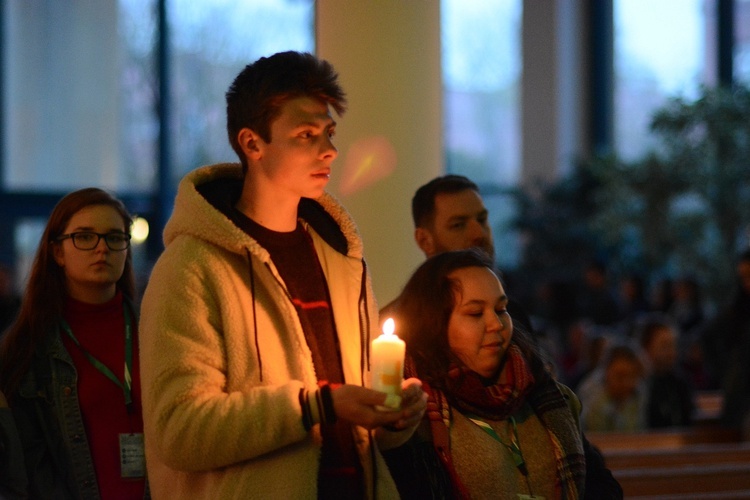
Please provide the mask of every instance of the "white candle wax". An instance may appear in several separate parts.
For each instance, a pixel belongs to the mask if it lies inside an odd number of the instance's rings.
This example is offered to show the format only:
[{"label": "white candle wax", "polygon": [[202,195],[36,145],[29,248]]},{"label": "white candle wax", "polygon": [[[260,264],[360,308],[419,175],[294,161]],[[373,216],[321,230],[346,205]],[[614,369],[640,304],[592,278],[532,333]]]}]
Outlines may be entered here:
[{"label": "white candle wax", "polygon": [[395,326],[392,318],[388,318],[383,325],[383,334],[372,341],[371,358],[371,389],[389,394],[384,407],[377,408],[385,410],[399,409],[401,401],[401,384],[403,377],[403,367],[405,351],[405,343],[398,336],[393,333]]}]

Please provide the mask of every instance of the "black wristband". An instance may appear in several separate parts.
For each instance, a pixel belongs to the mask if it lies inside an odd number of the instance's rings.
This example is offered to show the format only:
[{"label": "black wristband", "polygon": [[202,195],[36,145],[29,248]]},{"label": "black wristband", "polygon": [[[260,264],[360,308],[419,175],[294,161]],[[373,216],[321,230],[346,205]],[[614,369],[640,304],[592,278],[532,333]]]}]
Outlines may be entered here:
[{"label": "black wristband", "polygon": [[312,428],[313,424],[311,412],[310,408],[309,395],[308,390],[304,389],[300,389],[299,396],[299,400],[302,412],[302,421],[304,428],[308,431]]},{"label": "black wristband", "polygon": [[323,408],[322,409],[323,416],[321,419],[323,423],[330,424],[334,424],[337,419],[333,403],[332,394],[332,390],[329,384],[321,385],[319,392]]}]

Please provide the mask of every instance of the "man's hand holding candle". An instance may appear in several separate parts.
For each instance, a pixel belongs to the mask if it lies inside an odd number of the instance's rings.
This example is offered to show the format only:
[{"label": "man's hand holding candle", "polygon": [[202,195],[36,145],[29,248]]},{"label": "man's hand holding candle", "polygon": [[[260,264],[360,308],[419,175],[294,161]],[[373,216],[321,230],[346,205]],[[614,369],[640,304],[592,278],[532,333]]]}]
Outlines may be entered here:
[{"label": "man's hand holding candle", "polygon": [[427,399],[427,395],[422,389],[422,384],[420,380],[416,378],[410,378],[403,381],[401,385],[402,389],[401,405],[398,412],[401,416],[396,422],[387,426],[391,430],[402,430],[417,426],[422,418],[426,407]]},{"label": "man's hand holding candle", "polygon": [[398,431],[417,425],[423,414],[426,406],[426,396],[421,389],[421,381],[415,378],[403,381],[405,344],[395,333],[395,321],[389,317],[383,324],[383,334],[372,341],[370,361],[371,367],[371,388],[386,394],[384,402],[376,408],[382,411],[387,412],[399,411],[403,413],[402,417],[394,423],[386,426],[390,430]]},{"label": "man's hand holding candle", "polygon": [[394,332],[395,325],[392,319],[388,319],[383,325],[383,335],[373,340],[370,359],[371,371],[370,388],[348,385],[337,386],[331,393],[336,416],[369,429],[384,427],[391,431],[401,431],[417,425],[423,416],[426,407],[427,395],[423,392],[421,381],[415,378],[403,380],[405,344]]},{"label": "man's hand holding candle", "polygon": [[421,382],[414,377],[401,382],[402,393],[399,407],[388,411],[383,411],[376,408],[385,405],[388,394],[368,388],[348,384],[335,387],[331,392],[336,417],[370,429],[382,427],[400,431],[417,425],[421,419],[426,407],[427,395],[423,392]]}]

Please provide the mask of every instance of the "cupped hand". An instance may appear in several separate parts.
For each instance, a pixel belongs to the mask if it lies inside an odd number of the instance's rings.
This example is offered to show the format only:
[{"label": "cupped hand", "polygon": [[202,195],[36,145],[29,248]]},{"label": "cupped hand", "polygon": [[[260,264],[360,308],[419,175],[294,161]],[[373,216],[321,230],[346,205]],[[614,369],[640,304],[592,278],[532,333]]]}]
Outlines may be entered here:
[{"label": "cupped hand", "polygon": [[389,411],[382,411],[376,408],[384,404],[387,394],[357,385],[344,384],[332,390],[331,394],[333,400],[334,410],[337,417],[368,429],[372,429],[386,425],[393,425],[401,416],[401,411],[397,410]]},{"label": "cupped hand", "polygon": [[411,378],[402,382],[402,398],[400,408],[389,411],[385,411],[376,407],[382,408],[386,400],[387,394],[364,387],[347,384],[339,386],[331,391],[334,408],[337,417],[368,429],[373,429],[384,426],[388,426],[400,430],[416,424],[420,421],[425,410],[427,397],[423,391],[419,379]]},{"label": "cupped hand", "polygon": [[400,411],[400,418],[390,426],[397,430],[405,429],[416,426],[422,419],[426,409],[427,395],[423,390],[421,381],[416,378],[410,378],[402,382],[402,401]]}]

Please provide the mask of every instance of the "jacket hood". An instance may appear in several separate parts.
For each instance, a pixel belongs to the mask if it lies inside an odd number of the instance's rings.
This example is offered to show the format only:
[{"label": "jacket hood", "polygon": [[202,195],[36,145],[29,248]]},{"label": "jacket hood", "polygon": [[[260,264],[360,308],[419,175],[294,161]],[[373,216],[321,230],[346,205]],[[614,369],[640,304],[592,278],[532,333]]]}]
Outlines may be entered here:
[{"label": "jacket hood", "polygon": [[[235,224],[227,215],[240,196],[243,182],[242,169],[240,163],[224,163],[201,167],[187,174],[179,184],[173,212],[165,228],[163,236],[165,247],[182,235],[198,238],[235,253],[245,255],[248,250],[267,261],[268,253],[252,238]],[[317,199],[302,198],[299,207],[299,218],[326,240],[328,244],[344,255],[361,259],[363,255],[362,241],[352,218],[339,202],[331,194],[325,193]]]}]

